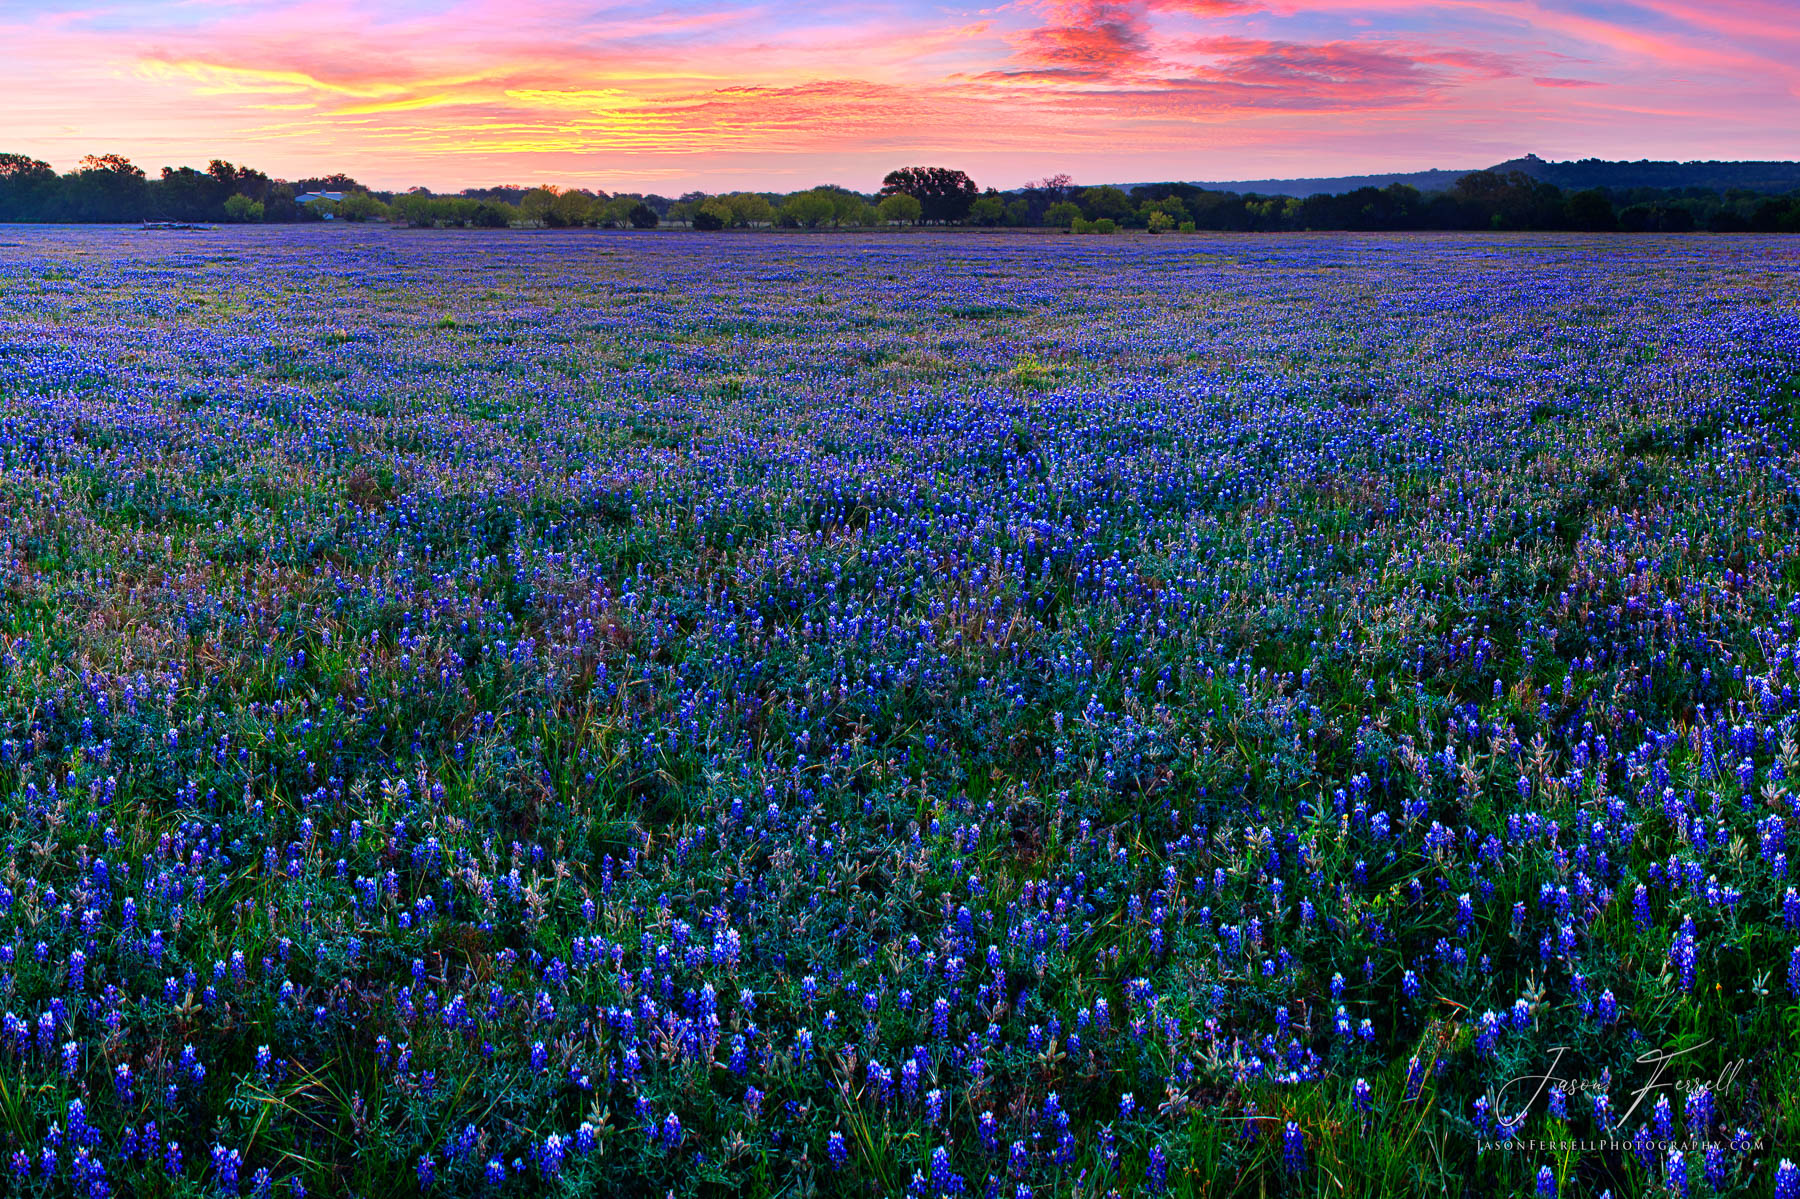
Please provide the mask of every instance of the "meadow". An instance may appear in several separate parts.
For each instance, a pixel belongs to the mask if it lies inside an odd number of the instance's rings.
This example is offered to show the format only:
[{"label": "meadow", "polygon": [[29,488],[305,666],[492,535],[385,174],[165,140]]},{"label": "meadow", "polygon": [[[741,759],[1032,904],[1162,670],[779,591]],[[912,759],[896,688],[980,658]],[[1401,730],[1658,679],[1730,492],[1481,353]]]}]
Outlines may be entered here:
[{"label": "meadow", "polygon": [[20,1196],[578,1195],[999,1197],[1142,1195],[1799,1195],[1800,925],[1785,832],[1800,816],[1800,241],[1742,236],[705,236],[301,228],[184,233],[4,227],[0,228],[0,1185]]}]

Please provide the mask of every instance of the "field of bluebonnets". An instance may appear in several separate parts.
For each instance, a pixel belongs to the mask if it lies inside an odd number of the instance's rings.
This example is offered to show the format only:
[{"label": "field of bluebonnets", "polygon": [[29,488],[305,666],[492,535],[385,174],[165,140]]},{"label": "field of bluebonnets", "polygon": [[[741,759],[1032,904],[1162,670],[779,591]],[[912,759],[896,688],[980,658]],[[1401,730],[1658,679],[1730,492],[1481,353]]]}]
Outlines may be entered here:
[{"label": "field of bluebonnets", "polygon": [[837,1194],[932,1196],[1800,1193],[1800,910],[1785,847],[1800,808],[1800,240],[1507,237],[1054,238],[460,234],[325,228],[181,235],[12,228],[0,238],[0,1162],[16,1195]]}]

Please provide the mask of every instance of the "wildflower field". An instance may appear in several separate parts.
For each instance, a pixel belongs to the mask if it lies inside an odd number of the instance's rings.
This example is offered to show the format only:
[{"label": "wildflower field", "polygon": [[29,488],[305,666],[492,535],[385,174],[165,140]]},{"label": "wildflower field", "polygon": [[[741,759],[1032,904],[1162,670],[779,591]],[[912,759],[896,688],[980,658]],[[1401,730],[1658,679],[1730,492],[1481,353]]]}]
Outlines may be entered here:
[{"label": "wildflower field", "polygon": [[902,1196],[1799,1194],[1800,936],[1787,833],[1800,815],[1800,240],[1745,237],[834,237],[459,233],[322,227],[181,234],[5,227],[0,244],[0,1192],[22,1196],[453,1195]]}]

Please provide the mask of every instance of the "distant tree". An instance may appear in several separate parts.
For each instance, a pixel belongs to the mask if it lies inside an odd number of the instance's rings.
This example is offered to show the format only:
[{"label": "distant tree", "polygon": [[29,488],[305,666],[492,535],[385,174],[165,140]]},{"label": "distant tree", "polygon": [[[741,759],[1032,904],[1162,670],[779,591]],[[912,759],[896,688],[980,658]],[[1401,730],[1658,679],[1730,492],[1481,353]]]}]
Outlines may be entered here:
[{"label": "distant tree", "polygon": [[358,191],[345,196],[338,206],[340,218],[354,222],[384,219],[388,214],[387,206],[370,192]]},{"label": "distant tree", "polygon": [[920,201],[923,220],[935,223],[957,222],[966,219],[979,191],[972,179],[963,171],[941,167],[910,167],[890,172],[884,179],[880,195],[907,194]]},{"label": "distant tree", "polygon": [[0,220],[16,221],[46,219],[58,206],[58,178],[52,167],[47,163],[24,154],[0,154]]},{"label": "distant tree", "polygon": [[876,207],[881,219],[890,223],[916,224],[921,218],[922,204],[916,197],[902,192],[884,196]]},{"label": "distant tree", "polygon": [[867,201],[860,195],[839,187],[823,187],[816,190],[825,194],[830,198],[833,208],[832,223],[839,226],[855,226],[861,223],[863,214],[862,210],[867,206]]},{"label": "distant tree", "polygon": [[63,179],[63,192],[69,203],[65,219],[84,221],[117,222],[141,219],[148,210],[149,196],[143,170],[116,153],[99,156],[89,155],[82,159],[76,171]]},{"label": "distant tree", "polygon": [[557,188],[550,185],[543,185],[526,193],[520,200],[520,210],[526,220],[544,225],[550,224],[558,194]]},{"label": "distant tree", "polygon": [[815,228],[836,218],[837,208],[830,194],[819,189],[809,191],[798,193],[787,198],[782,205],[782,214],[785,220],[800,227]]},{"label": "distant tree", "polygon": [[771,223],[774,219],[774,210],[766,197],[758,193],[740,192],[721,198],[728,211],[730,223],[740,227]]},{"label": "distant tree", "polygon": [[1627,232],[1659,232],[1670,233],[1691,231],[1695,225],[1694,215],[1687,207],[1677,204],[1658,202],[1633,204],[1618,212],[1618,227]]},{"label": "distant tree", "polygon": [[217,183],[212,177],[191,167],[179,168],[164,166],[152,199],[151,210],[160,219],[192,221],[223,218],[223,202],[230,196],[215,197],[218,190]]},{"label": "distant tree", "polygon": [[312,177],[293,181],[293,185],[299,193],[332,191],[346,193],[367,189],[352,177],[341,172],[319,177]]},{"label": "distant tree", "polygon": [[506,228],[520,217],[519,209],[503,201],[490,199],[475,202],[475,210],[466,218],[466,223],[479,228]]},{"label": "distant tree", "polygon": [[1082,191],[1077,198],[1084,214],[1091,219],[1111,218],[1117,221],[1134,211],[1130,197],[1120,188],[1111,186],[1090,187]]},{"label": "distant tree", "polygon": [[299,205],[295,202],[293,189],[289,184],[271,181],[263,198],[265,209],[265,219],[269,221],[291,222],[299,219]]},{"label": "distant tree", "polygon": [[630,223],[632,210],[640,202],[636,196],[616,195],[599,207],[598,220],[602,227],[616,229],[627,228]]},{"label": "distant tree", "polygon": [[88,155],[81,158],[78,169],[83,172],[101,172],[142,179],[146,176],[144,171],[130,162],[129,158],[116,154],[108,154],[100,156]]},{"label": "distant tree", "polygon": [[1006,214],[1004,199],[995,190],[976,198],[970,207],[967,218],[970,223],[982,226],[993,226],[1003,224]]},{"label": "distant tree", "polygon": [[716,199],[709,199],[702,202],[694,209],[692,217],[693,228],[700,231],[718,231],[724,229],[731,220],[730,210],[724,203]]},{"label": "distant tree", "polygon": [[53,178],[55,173],[50,164],[21,154],[9,153],[0,153],[0,180],[13,180],[30,177]]},{"label": "distant tree", "polygon": [[238,193],[229,197],[222,206],[226,219],[235,222],[259,222],[264,218],[265,207],[262,202],[253,200],[245,194]]},{"label": "distant tree", "polygon": [[659,224],[660,218],[655,210],[642,200],[637,200],[627,212],[627,218],[631,227],[638,229],[653,229]]},{"label": "distant tree", "polygon": [[1577,229],[1593,231],[1613,230],[1618,225],[1610,198],[1604,190],[1595,188],[1576,192],[1567,199],[1567,210],[1570,223]]},{"label": "distant tree", "polygon": [[1786,199],[1770,198],[1759,204],[1749,216],[1751,230],[1759,232],[1800,232],[1800,193],[1796,193]]},{"label": "distant tree", "polygon": [[1074,191],[1075,182],[1070,174],[1060,173],[1039,180],[1028,182],[1025,186],[1025,190],[1043,193],[1048,204],[1067,198]]},{"label": "distant tree", "polygon": [[1172,194],[1147,200],[1140,204],[1139,210],[1147,225],[1155,213],[1165,214],[1172,221],[1170,228],[1181,221],[1189,218],[1190,213],[1186,205],[1178,195]]},{"label": "distant tree", "polygon": [[1465,209],[1465,222],[1468,227],[1506,229],[1553,228],[1562,223],[1566,210],[1560,191],[1554,185],[1540,182],[1521,172],[1479,171],[1460,177],[1450,194]]},{"label": "distant tree", "polygon": [[1167,213],[1160,210],[1151,210],[1148,214],[1146,220],[1146,226],[1150,233],[1158,233],[1167,231],[1176,227],[1177,221]]},{"label": "distant tree", "polygon": [[1049,226],[1067,229],[1071,228],[1076,220],[1082,219],[1082,212],[1079,206],[1071,201],[1064,200],[1050,205],[1045,215],[1045,221]]},{"label": "distant tree", "polygon": [[591,218],[597,199],[592,193],[581,190],[570,190],[556,194],[545,215],[547,223],[559,227],[577,227],[587,223]]},{"label": "distant tree", "polygon": [[411,227],[429,227],[439,223],[451,223],[448,219],[454,210],[451,206],[459,201],[435,199],[421,190],[415,190],[397,198],[390,206],[392,212]]}]

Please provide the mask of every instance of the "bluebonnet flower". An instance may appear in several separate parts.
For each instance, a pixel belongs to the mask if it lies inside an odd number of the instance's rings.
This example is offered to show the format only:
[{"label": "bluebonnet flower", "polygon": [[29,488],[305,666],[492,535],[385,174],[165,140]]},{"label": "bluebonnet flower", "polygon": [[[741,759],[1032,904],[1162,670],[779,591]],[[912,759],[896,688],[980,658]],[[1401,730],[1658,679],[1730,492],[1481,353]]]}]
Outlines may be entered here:
[{"label": "bluebonnet flower", "polygon": [[1800,1168],[1788,1159],[1784,1158],[1777,1166],[1774,1182],[1774,1199],[1800,1199]]},{"label": "bluebonnet flower", "polygon": [[1306,1160],[1306,1148],[1304,1134],[1296,1122],[1288,1121],[1283,1132],[1283,1167],[1289,1174],[1297,1174],[1305,1168]]},{"label": "bluebonnet flower", "polygon": [[1150,1149],[1146,1168],[1145,1183],[1151,1191],[1159,1193],[1167,1188],[1168,1166],[1166,1155],[1160,1145],[1153,1145]]},{"label": "bluebonnet flower", "polygon": [[1670,1148],[1667,1153],[1665,1161],[1665,1177],[1669,1192],[1681,1199],[1688,1199],[1690,1192],[1690,1185],[1685,1157],[1680,1149]]}]

